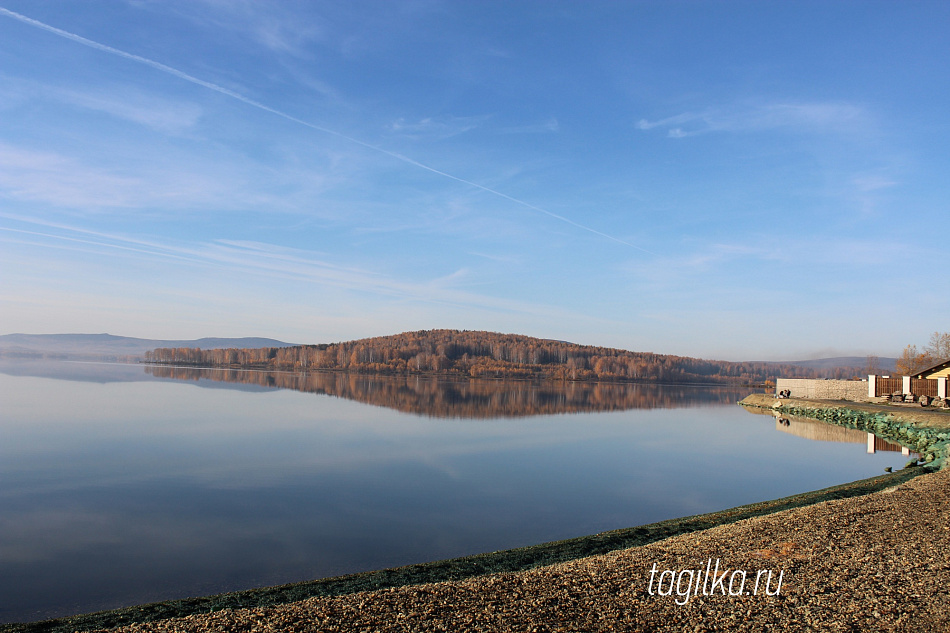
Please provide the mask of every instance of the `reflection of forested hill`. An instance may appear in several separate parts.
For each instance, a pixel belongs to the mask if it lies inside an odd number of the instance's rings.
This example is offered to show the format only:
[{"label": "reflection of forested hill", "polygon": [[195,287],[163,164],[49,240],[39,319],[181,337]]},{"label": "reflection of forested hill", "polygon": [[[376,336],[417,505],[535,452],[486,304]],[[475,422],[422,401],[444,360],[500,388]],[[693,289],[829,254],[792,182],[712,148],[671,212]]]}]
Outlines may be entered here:
[{"label": "reflection of forested hill", "polygon": [[509,334],[448,330],[426,330],[340,343],[279,348],[202,350],[182,348],[160,348],[147,353],[145,361],[160,364],[254,368],[280,370],[340,369],[357,372],[380,374],[432,373],[476,377],[495,377],[538,378],[575,381],[580,380],[680,383],[714,383],[761,382],[771,377],[850,377],[857,368],[837,368],[828,376],[814,369],[776,363],[712,361],[692,358],[581,345]]},{"label": "reflection of forested hill", "polygon": [[375,376],[345,372],[319,372],[301,373],[151,366],[145,370],[156,377],[184,380],[211,380],[253,384],[335,396],[415,414],[452,418],[483,418],[525,416],[563,413],[702,406],[712,403],[733,404],[747,395],[750,390],[727,387],[660,386],[656,385],[550,381],[540,382],[471,379],[448,379],[431,376]]}]

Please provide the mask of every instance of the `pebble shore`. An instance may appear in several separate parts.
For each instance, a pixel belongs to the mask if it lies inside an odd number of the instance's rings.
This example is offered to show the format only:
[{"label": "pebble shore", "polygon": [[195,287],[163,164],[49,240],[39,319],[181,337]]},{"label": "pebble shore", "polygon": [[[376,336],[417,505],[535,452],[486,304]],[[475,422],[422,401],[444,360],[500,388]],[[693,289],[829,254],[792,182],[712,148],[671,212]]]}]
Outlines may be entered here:
[{"label": "pebble shore", "polygon": [[[525,571],[301,601],[268,608],[228,610],[118,628],[111,632],[298,631],[761,631],[950,631],[950,469],[917,477],[894,488],[859,497],[828,501],[659,541],[652,544]],[[703,595],[712,583],[705,572],[707,562],[719,560],[721,571],[745,570],[747,593],[758,570],[773,570],[771,593],[775,593],[778,574],[782,572],[782,584],[776,595],[722,595],[725,581],[710,595]],[[660,571],[700,570],[694,575],[707,581],[689,596],[658,595],[669,588],[662,583],[649,586],[653,566]],[[688,587],[685,575],[680,588]]]}]

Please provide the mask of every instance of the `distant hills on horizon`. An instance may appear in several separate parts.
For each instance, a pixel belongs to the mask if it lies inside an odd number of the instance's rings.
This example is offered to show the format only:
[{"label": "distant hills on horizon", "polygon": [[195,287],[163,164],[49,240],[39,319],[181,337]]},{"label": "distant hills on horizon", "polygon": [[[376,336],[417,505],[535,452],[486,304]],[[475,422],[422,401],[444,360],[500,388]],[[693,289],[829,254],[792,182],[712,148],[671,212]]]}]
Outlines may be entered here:
[{"label": "distant hills on horizon", "polygon": [[269,338],[255,337],[227,338],[214,337],[186,340],[147,339],[106,334],[15,334],[0,335],[0,356],[6,357],[43,358],[61,358],[79,360],[142,360],[147,351],[161,347],[213,349],[242,348],[275,348],[290,347],[296,345]]},{"label": "distant hills on horizon", "polygon": [[[41,358],[53,358],[77,360],[143,360],[147,351],[162,348],[185,348],[209,350],[226,349],[284,348],[300,345],[263,337],[210,337],[183,340],[149,339],[113,335],[105,333],[97,334],[72,333],[66,334],[31,334],[15,333],[0,336],[0,357]],[[766,363],[796,366],[820,371],[838,368],[857,368],[866,366],[867,357],[848,356],[794,361],[754,361]],[[881,371],[891,372],[895,370],[896,358],[880,357],[877,361]]]}]

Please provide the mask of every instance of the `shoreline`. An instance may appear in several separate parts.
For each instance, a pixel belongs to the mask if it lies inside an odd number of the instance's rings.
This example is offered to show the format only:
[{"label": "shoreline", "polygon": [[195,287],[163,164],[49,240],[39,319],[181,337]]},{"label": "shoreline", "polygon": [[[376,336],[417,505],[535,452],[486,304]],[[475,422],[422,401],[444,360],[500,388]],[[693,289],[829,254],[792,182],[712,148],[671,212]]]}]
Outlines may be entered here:
[{"label": "shoreline", "polygon": [[[773,522],[778,515],[808,514],[831,504],[860,510],[869,499],[893,501],[907,494],[874,494],[932,488],[949,477],[946,471],[937,474],[932,467],[919,467],[816,491],[716,512],[523,548],[321,580],[212,596],[171,601],[39,622],[0,625],[0,631],[90,631],[122,626],[124,630],[169,630],[164,625],[173,623],[177,630],[207,631],[213,621],[264,613],[311,612],[316,604],[349,604],[355,600],[367,606],[353,617],[373,618],[373,602],[395,593],[414,601],[432,592],[434,587],[455,591],[461,586],[477,587],[507,579],[543,576],[563,566],[572,567],[625,557],[639,558],[676,542],[699,543],[721,531],[732,532],[750,524]],[[741,404],[761,409],[808,410],[813,418],[819,415],[862,420],[861,415],[894,433],[907,432],[909,426],[900,409],[875,405],[794,399],[776,401],[773,396],[758,394],[745,399]],[[930,432],[937,439],[950,425],[950,416],[935,413],[936,418],[919,419],[920,410],[914,411],[915,432]],[[414,622],[415,628],[441,630],[430,614]],[[789,552],[803,547],[790,537],[779,550],[766,548],[761,550]],[[334,621],[318,619],[311,623],[323,630]],[[764,605],[780,600],[778,596],[755,599]],[[653,608],[668,603],[650,595]],[[697,566],[693,555],[679,567]],[[934,457],[932,466],[943,463],[944,453]],[[938,531],[937,535],[950,539],[950,535]],[[476,612],[480,589],[475,592]]]}]

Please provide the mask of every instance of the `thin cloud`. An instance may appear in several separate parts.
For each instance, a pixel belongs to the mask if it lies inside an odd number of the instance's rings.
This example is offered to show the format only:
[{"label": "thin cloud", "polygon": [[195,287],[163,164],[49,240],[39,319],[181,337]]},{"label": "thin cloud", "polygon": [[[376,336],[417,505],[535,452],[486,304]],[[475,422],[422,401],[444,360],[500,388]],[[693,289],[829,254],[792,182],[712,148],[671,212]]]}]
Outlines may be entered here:
[{"label": "thin cloud", "polygon": [[[326,27],[312,19],[302,19],[299,14],[290,14],[280,3],[262,3],[255,0],[188,0],[176,5],[178,14],[193,22],[240,33],[243,39],[251,39],[269,50],[301,58],[309,57],[308,44],[326,40]],[[213,15],[202,9],[202,5],[213,9]]]},{"label": "thin cloud", "polygon": [[[10,233],[45,238],[70,244],[82,244],[101,248],[96,249],[56,246],[61,248],[87,253],[101,253],[103,248],[127,251],[142,254],[170,258],[197,263],[202,263],[197,259],[179,256],[168,253],[162,253],[152,250],[104,241],[60,235],[38,231],[33,231],[8,227],[0,227],[0,232]],[[51,247],[49,242],[9,239],[3,240],[9,243],[22,244],[33,246]]]},{"label": "thin cloud", "polygon": [[156,61],[117,49],[52,26],[4,8],[0,7],[0,14],[88,47],[120,57],[149,67],[232,98],[250,106],[311,129],[346,140],[357,145],[388,156],[411,166],[475,188],[518,205],[614,242],[651,254],[655,253],[636,245],[504,193],[440,170],[400,154],[385,149],[325,127],[308,122],[246,97],[234,91],[198,78]]},{"label": "thin cloud", "polygon": [[887,176],[881,175],[866,175],[855,177],[852,181],[856,189],[861,192],[872,192],[897,186],[899,182]]},{"label": "thin cloud", "polygon": [[504,264],[521,264],[521,259],[513,256],[489,254],[475,251],[469,251],[469,254],[475,256],[490,260],[491,261]]},{"label": "thin cloud", "polygon": [[136,206],[144,183],[136,178],[117,176],[102,170],[92,169],[55,154],[21,149],[0,143],[0,197],[38,201],[71,207],[127,207]]},{"label": "thin cloud", "polygon": [[677,125],[693,121],[701,116],[691,113],[685,113],[677,115],[651,122],[645,119],[639,120],[635,127],[642,130],[648,130],[659,127],[668,127],[673,125]]},{"label": "thin cloud", "polygon": [[[252,162],[239,167],[205,160],[196,163],[173,154],[141,162],[134,156],[120,154],[107,160],[121,165],[120,174],[106,166],[91,166],[68,156],[0,143],[0,198],[43,202],[60,208],[83,209],[91,213],[109,212],[116,209],[160,208],[164,210],[185,209],[261,209],[331,219],[337,217],[333,211],[312,204],[312,200],[323,191],[333,186],[334,176],[292,166],[280,170],[264,169]],[[143,169],[130,176],[130,170]],[[350,210],[345,217],[353,217]]]},{"label": "thin cloud", "polygon": [[697,135],[718,132],[752,132],[783,129],[795,132],[845,133],[867,130],[872,123],[867,113],[860,107],[846,103],[775,103],[753,106],[726,108],[712,108],[699,113],[687,112],[654,121],[640,119],[636,124],[637,129],[647,131],[659,128],[667,130],[667,136],[671,138],[684,138]]},{"label": "thin cloud", "polygon": [[[727,292],[717,280],[736,275],[756,276],[762,269],[768,267],[787,272],[792,276],[802,274],[801,262],[806,261],[825,270],[866,272],[881,267],[883,262],[925,258],[929,255],[936,256],[936,252],[892,239],[823,238],[812,235],[802,236],[783,235],[778,247],[772,235],[751,235],[748,243],[723,243],[701,244],[690,250],[688,256],[657,258],[647,263],[630,262],[620,268],[630,279],[652,289],[689,288],[691,292]],[[864,274],[855,282],[872,284],[873,276]],[[767,291],[789,292],[780,283]],[[743,289],[735,288],[729,291],[737,296],[745,294]],[[816,281],[817,284],[834,281],[834,276]]]},{"label": "thin cloud", "polygon": [[105,113],[167,133],[178,134],[194,126],[202,114],[202,109],[193,103],[173,102],[147,95],[125,91],[107,96],[104,91],[93,93],[63,90],[52,93],[62,100],[77,106]]},{"label": "thin cloud", "polygon": [[389,131],[395,134],[417,139],[424,138],[432,138],[440,140],[449,138],[463,134],[478,127],[490,117],[484,116],[458,117],[450,116],[432,118],[428,117],[415,122],[409,122],[402,118],[398,119],[390,124]]},{"label": "thin cloud", "polygon": [[888,198],[887,190],[899,186],[899,182],[885,173],[867,173],[854,176],[850,182],[843,186],[841,195],[859,212],[862,218],[870,218],[878,215],[880,203]]},{"label": "thin cloud", "polygon": [[144,256],[215,268],[231,273],[318,284],[322,286],[436,304],[549,317],[559,315],[565,318],[577,318],[577,315],[556,307],[476,294],[453,287],[469,273],[465,268],[448,275],[421,282],[408,282],[395,279],[384,273],[337,265],[321,260],[312,252],[259,242],[219,240],[195,245],[177,245],[88,229],[1,212],[0,217],[45,229],[37,230],[0,227],[0,234],[21,235],[45,240],[40,242],[8,239],[2,241],[93,253],[121,251],[136,257]]},{"label": "thin cloud", "polygon": [[123,86],[99,86],[92,90],[79,90],[54,87],[37,82],[0,74],[0,109],[14,107],[29,107],[30,102],[37,99],[49,99],[81,108],[101,112],[166,133],[179,134],[193,127],[202,115],[202,108],[194,103],[164,98],[153,93],[148,93]]},{"label": "thin cloud", "polygon": [[556,133],[560,131],[560,125],[556,117],[552,117],[541,123],[518,126],[514,126],[502,128],[499,131],[504,134],[537,134]]}]

